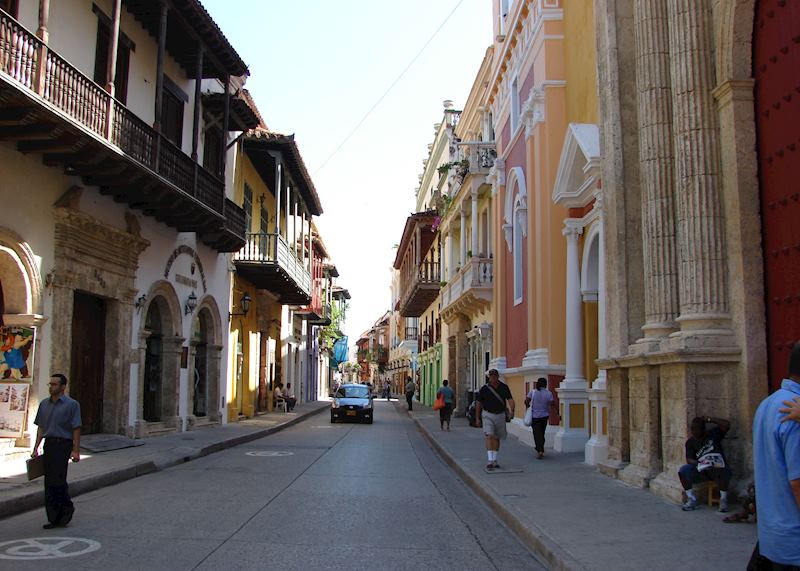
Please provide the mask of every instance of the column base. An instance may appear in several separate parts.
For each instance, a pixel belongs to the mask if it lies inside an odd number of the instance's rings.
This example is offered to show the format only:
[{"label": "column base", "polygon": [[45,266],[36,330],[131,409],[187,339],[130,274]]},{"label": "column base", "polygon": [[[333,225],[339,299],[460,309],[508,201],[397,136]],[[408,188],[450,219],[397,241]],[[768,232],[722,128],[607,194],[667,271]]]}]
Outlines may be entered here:
[{"label": "column base", "polygon": [[618,475],[619,479],[627,484],[635,487],[644,488],[649,487],[651,481],[658,475],[653,471],[643,467],[631,464],[620,471]]},{"label": "column base", "polygon": [[541,348],[537,349],[529,349],[522,358],[522,367],[524,368],[546,366],[549,364],[549,352],[547,348]]},{"label": "column base", "polygon": [[597,468],[599,472],[607,476],[617,479],[619,479],[620,472],[627,467],[627,463],[614,459],[607,459],[597,463]]},{"label": "column base", "polygon": [[555,435],[553,447],[556,452],[567,453],[571,453],[584,451],[586,445],[589,438],[586,429],[565,428],[563,426]]},{"label": "column base", "polygon": [[593,435],[586,444],[584,449],[585,455],[585,463],[589,465],[596,465],[604,461],[608,458],[608,438],[604,436]]},{"label": "column base", "polygon": [[649,486],[654,493],[660,496],[664,497],[677,503],[683,502],[683,493],[684,491],[677,474],[677,470],[673,472],[662,472],[651,481]]}]

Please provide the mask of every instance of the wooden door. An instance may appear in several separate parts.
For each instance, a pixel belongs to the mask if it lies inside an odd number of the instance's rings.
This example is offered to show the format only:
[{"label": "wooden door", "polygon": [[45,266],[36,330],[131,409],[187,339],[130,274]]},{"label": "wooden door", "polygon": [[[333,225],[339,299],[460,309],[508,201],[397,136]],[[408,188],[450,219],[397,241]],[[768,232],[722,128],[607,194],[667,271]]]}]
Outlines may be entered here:
[{"label": "wooden door", "polygon": [[770,390],[776,390],[786,374],[791,345],[800,338],[800,226],[797,222],[800,217],[800,123],[800,7],[799,1],[761,0],[757,6],[753,40],[758,152],[764,258]]},{"label": "wooden door", "polygon": [[69,395],[81,404],[82,433],[97,433],[103,431],[104,370],[106,306],[102,299],[85,293],[75,292],[74,296],[71,345],[71,367],[68,388]]}]

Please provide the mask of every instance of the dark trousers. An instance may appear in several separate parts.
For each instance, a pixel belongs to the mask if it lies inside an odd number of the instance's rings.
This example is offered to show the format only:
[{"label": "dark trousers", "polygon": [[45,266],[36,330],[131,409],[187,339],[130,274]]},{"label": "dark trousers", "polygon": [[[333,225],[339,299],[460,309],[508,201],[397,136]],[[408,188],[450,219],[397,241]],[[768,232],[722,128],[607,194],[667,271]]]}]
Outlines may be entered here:
[{"label": "dark trousers", "polygon": [[413,393],[406,393],[406,397],[408,409],[409,411],[413,410]]},{"label": "dark trousers", "polygon": [[68,464],[72,448],[72,440],[60,438],[46,438],[44,444],[44,472],[45,504],[48,521],[55,524],[60,523],[66,514],[74,511],[73,504],[70,498],[67,481],[67,474]]},{"label": "dark trousers", "polygon": [[533,418],[532,423],[532,429],[536,452],[544,453],[545,439],[545,433],[548,423],[549,417],[544,417],[540,418]]}]

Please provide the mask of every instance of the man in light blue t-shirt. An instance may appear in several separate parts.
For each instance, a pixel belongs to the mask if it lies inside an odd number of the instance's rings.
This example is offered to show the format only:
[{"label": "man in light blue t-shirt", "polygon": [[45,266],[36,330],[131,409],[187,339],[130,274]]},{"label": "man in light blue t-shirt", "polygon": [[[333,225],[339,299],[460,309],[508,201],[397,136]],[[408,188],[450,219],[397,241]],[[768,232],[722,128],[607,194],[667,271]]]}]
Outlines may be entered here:
[{"label": "man in light blue t-shirt", "polygon": [[800,567],[800,424],[793,422],[781,422],[783,402],[800,396],[800,342],[791,349],[788,378],[783,380],[781,388],[763,401],[758,408],[753,424],[753,442],[757,503],[759,548],[761,555],[776,564],[775,569]]}]

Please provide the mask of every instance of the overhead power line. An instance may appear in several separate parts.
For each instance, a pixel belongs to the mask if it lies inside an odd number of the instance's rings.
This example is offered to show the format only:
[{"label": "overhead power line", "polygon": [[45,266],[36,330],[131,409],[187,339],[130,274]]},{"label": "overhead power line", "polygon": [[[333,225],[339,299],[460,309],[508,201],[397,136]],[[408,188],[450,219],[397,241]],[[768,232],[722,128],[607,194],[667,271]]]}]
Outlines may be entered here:
[{"label": "overhead power line", "polygon": [[358,130],[366,120],[403,77],[447,23],[452,16],[463,2],[463,0],[459,0],[445,18],[415,55],[384,92],[361,118],[358,122],[335,149],[314,172],[315,175],[324,168],[327,164],[343,147]]}]

